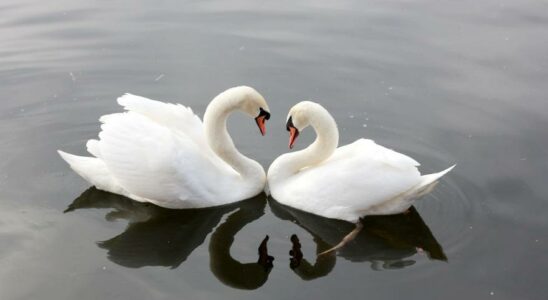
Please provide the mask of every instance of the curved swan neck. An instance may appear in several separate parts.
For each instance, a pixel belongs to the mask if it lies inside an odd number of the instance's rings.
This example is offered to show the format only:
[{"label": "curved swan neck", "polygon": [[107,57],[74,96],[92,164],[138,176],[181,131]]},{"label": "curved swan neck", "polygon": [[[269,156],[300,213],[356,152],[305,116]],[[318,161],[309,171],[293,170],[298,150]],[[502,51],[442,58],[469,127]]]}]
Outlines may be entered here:
[{"label": "curved swan neck", "polygon": [[232,88],[215,97],[208,106],[204,115],[204,129],[207,142],[213,151],[223,160],[235,169],[242,177],[255,176],[257,172],[264,173],[262,167],[256,162],[246,157],[237,150],[227,130],[226,124],[229,115],[234,111],[240,109],[241,102],[245,96],[245,91],[239,88]]},{"label": "curved swan neck", "polygon": [[281,156],[285,158],[280,163],[280,169],[284,169],[284,173],[294,174],[304,168],[316,165],[329,158],[334,152],[338,146],[339,134],[337,126],[335,121],[328,111],[319,105],[310,106],[306,111],[302,111],[308,117],[310,124],[314,129],[317,136],[314,142],[309,146],[303,150]]}]

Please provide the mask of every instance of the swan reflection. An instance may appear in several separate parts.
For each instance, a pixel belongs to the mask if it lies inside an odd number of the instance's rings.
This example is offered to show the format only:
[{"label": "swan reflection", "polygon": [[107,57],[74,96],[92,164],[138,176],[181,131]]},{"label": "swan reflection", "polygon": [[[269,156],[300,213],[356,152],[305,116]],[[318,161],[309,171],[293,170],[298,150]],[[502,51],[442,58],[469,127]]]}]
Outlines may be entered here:
[{"label": "swan reflection", "polygon": [[[106,215],[106,219],[110,221],[121,219],[127,220],[129,224],[123,233],[106,241],[98,242],[99,247],[108,250],[108,259],[117,264],[131,268],[138,268],[146,266],[161,266],[176,268],[183,263],[194,250],[203,243],[207,235],[215,229],[210,241],[209,250],[211,271],[220,281],[234,288],[249,289],[256,289],[266,282],[272,266],[272,257],[268,255],[267,246],[268,237],[258,243],[259,258],[250,258],[250,263],[241,263],[230,256],[230,248],[234,240],[234,236],[246,225],[261,217],[264,213],[266,202],[265,195],[260,195],[252,199],[225,206],[200,209],[172,210],[145,203],[140,203],[122,196],[90,188],[72,202],[65,212],[87,208],[106,208],[115,209]],[[230,214],[224,223],[214,229],[226,214]]]},{"label": "swan reflection", "polygon": [[[267,201],[264,194],[248,200],[224,206],[201,209],[173,210],[163,208],[150,204],[140,203],[118,195],[91,188],[82,193],[64,212],[70,212],[78,209],[95,208],[112,209],[106,215],[107,221],[128,220],[128,226],[122,233],[112,238],[97,243],[99,247],[106,250],[110,261],[127,268],[138,268],[148,266],[162,266],[174,269],[180,266],[196,248],[203,244],[207,236],[211,233],[208,247],[211,271],[218,280],[230,287],[249,290],[259,288],[267,281],[273,265],[273,257],[268,254],[267,244],[268,240],[267,232],[263,233],[266,238],[257,240],[257,256],[250,257],[244,262],[234,259],[230,253],[234,238],[244,227],[263,216]],[[317,255],[337,244],[354,226],[350,223],[321,217],[284,206],[271,199],[268,203],[275,216],[298,225],[310,233],[316,246],[316,257],[313,262],[304,257],[298,235],[293,235],[286,243],[290,249],[289,266],[294,273],[304,280],[311,280],[328,275],[334,269],[338,256],[353,262],[369,262],[372,268],[377,270],[402,268],[416,263],[411,257],[421,250],[431,259],[447,261],[442,248],[413,206],[408,213],[398,215],[365,217],[362,221],[363,229],[355,239],[336,252],[332,252],[325,255]]]},{"label": "swan reflection", "polygon": [[[290,266],[296,274],[305,280],[309,280],[325,276],[334,268],[337,256],[353,262],[369,262],[374,270],[403,268],[416,263],[410,257],[420,251],[425,253],[430,259],[446,261],[447,259],[440,244],[436,240],[414,207],[404,214],[384,216],[369,216],[362,219],[363,229],[354,239],[336,252],[332,252],[325,255],[316,256],[316,260],[313,264],[307,261],[300,250],[300,242],[297,235],[293,235],[290,240],[293,246],[290,252]],[[280,218],[296,224],[311,234],[316,245],[316,254],[321,253],[337,244],[347,233],[353,229],[354,224],[342,221],[324,218],[288,207],[280,204],[270,198],[269,203],[274,214]]]}]

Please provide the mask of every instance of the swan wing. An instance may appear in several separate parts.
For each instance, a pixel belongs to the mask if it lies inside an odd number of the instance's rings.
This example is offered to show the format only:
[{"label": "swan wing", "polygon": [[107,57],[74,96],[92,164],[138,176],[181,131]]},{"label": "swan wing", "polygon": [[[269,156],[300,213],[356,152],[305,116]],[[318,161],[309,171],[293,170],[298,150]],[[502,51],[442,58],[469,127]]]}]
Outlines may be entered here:
[{"label": "swan wing", "polygon": [[201,146],[207,145],[204,134],[202,120],[193,112],[191,108],[178,104],[166,103],[127,93],[117,99],[117,102],[127,110],[133,112],[140,114],[161,125],[171,129],[183,132]]},{"label": "swan wing", "polygon": [[302,170],[285,184],[282,199],[292,199],[290,205],[300,209],[328,217],[355,221],[368,210],[409,190],[420,182],[420,174],[416,167],[418,163],[414,160],[404,155],[379,145],[370,140],[360,139],[354,143],[338,148],[332,156],[322,164]]},{"label": "swan wing", "polygon": [[102,130],[99,135],[100,140],[94,144],[93,151],[98,152],[112,175],[122,187],[130,193],[163,207],[174,208],[197,207],[218,205],[210,201],[224,201],[217,195],[222,192],[227,178],[234,178],[235,172],[229,167],[216,160],[211,150],[205,149],[185,132],[165,126],[166,122],[178,122],[174,120],[155,120],[144,114],[131,110],[131,112],[108,115],[103,121]]}]

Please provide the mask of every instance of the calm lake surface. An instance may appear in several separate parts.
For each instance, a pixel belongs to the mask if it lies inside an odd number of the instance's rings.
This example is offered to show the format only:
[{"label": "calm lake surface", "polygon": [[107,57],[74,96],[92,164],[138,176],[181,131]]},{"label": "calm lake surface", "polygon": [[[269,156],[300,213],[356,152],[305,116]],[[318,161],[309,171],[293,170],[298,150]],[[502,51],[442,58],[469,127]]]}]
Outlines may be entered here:
[{"label": "calm lake surface", "polygon": [[[3,1],[0,5],[0,172],[0,299],[487,299],[546,299],[548,271],[548,2],[527,0],[401,1],[148,1]],[[315,254],[335,244],[353,225],[320,218],[283,207],[264,195],[230,206],[201,210],[166,210],[93,189],[58,157],[56,150],[85,155],[85,140],[98,136],[100,115],[122,111],[114,100],[125,92],[188,105],[201,116],[211,98],[227,88],[244,84],[253,86],[267,98],[272,113],[266,137],[260,137],[253,121],[242,114],[231,117],[228,127],[239,149],[267,168],[274,158],[287,151],[287,134],[284,125],[288,109],[299,100],[313,99],[327,107],[339,124],[342,146],[364,136],[419,160],[422,173],[436,172],[458,163],[432,193],[422,198],[408,214],[385,217],[367,217],[359,237],[335,255],[317,259]],[[272,267],[258,264],[258,247],[268,234],[268,255],[275,257]],[[299,150],[314,140],[313,130],[306,130],[296,145]],[[292,234],[299,238],[301,248],[290,256]]]}]

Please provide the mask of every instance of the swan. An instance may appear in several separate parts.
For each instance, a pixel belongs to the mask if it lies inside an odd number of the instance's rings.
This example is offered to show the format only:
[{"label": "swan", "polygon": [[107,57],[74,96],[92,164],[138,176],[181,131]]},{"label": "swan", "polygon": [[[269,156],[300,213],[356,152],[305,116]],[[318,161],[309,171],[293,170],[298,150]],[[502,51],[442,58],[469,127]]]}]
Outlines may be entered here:
[{"label": "swan", "polygon": [[335,120],[324,107],[317,103],[309,101],[303,101],[290,108],[286,125],[286,129],[290,132],[289,146],[291,150],[300,132],[310,125],[316,130],[317,139],[309,146],[303,150],[279,156],[270,166],[267,175],[267,187],[273,198],[282,204],[327,218],[344,220],[355,224],[356,228],[337,245],[324,253],[338,249],[354,238],[361,229],[362,225],[360,218],[367,215],[385,215],[401,213],[409,209],[416,198],[429,192],[434,186],[437,180],[451,170],[454,165],[441,172],[422,176],[418,170],[419,163],[405,155],[376,144],[374,141],[362,138],[350,144],[337,148],[338,144],[339,134]]},{"label": "swan", "polygon": [[217,96],[209,103],[202,121],[190,108],[177,104],[165,103],[129,94],[119,97],[116,101],[128,111],[106,115],[100,118],[102,132],[99,133],[99,140],[92,139],[87,142],[87,149],[94,157],[77,156],[58,150],[60,155],[76,173],[99,189],[124,196],[140,202],[149,202],[162,207],[179,209],[208,207],[222,205],[250,198],[262,192],[266,182],[266,175],[262,166],[257,162],[241,154],[236,148],[227,131],[226,123],[229,115],[238,110],[254,118],[262,135],[266,132],[265,122],[270,118],[269,108],[264,97],[251,87],[241,86],[228,89]]}]

